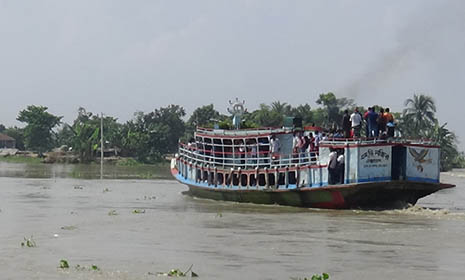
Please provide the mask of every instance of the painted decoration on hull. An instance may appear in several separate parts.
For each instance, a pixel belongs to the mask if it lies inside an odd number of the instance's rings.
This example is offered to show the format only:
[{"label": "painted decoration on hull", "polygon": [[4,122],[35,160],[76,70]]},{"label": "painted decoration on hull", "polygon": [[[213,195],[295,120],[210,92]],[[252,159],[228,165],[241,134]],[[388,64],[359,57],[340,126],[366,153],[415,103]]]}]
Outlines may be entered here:
[{"label": "painted decoration on hull", "polygon": [[392,147],[388,146],[370,146],[366,147],[360,147],[358,154],[359,163],[358,176],[358,182],[371,181],[390,180],[391,178]]},{"label": "painted decoration on hull", "polygon": [[439,148],[421,147],[407,147],[407,161],[406,174],[408,180],[422,181],[439,182]]}]

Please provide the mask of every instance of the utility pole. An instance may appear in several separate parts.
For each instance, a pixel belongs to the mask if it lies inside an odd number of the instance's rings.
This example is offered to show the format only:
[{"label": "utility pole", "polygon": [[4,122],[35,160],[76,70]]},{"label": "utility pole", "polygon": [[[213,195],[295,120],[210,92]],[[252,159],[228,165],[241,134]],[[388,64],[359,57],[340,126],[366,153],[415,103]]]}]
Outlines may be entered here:
[{"label": "utility pole", "polygon": [[101,123],[100,127],[101,141],[101,154],[100,171],[100,180],[104,179],[103,178],[103,159],[104,155],[103,146],[103,114],[101,111]]}]

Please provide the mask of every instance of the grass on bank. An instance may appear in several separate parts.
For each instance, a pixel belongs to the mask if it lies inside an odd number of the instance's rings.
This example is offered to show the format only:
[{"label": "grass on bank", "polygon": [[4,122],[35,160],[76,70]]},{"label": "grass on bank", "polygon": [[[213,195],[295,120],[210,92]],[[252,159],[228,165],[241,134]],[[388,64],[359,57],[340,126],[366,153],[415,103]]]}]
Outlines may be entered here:
[{"label": "grass on bank", "polygon": [[42,159],[37,157],[33,157],[17,156],[7,156],[3,157],[0,157],[0,162],[15,163],[21,163],[34,164],[38,164],[42,163]]}]

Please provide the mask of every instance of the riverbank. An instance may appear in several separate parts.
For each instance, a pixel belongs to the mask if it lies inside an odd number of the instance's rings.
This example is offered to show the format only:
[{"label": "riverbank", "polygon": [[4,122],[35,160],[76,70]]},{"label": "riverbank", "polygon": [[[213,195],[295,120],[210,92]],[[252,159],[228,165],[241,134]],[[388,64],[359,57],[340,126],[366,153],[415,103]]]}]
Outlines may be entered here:
[{"label": "riverbank", "polygon": [[[88,179],[96,179],[100,178],[100,164],[95,162],[87,164],[43,163],[40,158],[32,158],[17,156],[10,156],[8,157],[0,157],[0,177],[38,178],[65,178]],[[162,162],[155,164],[143,164],[133,160],[126,159],[118,161],[105,162],[103,169],[103,179],[172,179],[169,168],[169,162]]]}]

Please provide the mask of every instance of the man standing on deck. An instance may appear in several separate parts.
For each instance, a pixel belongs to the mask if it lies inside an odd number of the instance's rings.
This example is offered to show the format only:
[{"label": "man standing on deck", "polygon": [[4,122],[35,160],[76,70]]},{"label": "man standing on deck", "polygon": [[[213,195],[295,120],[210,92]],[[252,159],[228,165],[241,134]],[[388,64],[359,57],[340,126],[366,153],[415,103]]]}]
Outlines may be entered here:
[{"label": "man standing on deck", "polygon": [[338,174],[337,171],[337,153],[335,149],[334,148],[330,148],[329,160],[328,165],[328,184],[331,185],[337,183]]},{"label": "man standing on deck", "polygon": [[350,117],[351,125],[353,132],[354,137],[360,137],[360,133],[362,124],[362,118],[360,113],[359,112],[357,106],[354,111]]},{"label": "man standing on deck", "polygon": [[345,109],[344,114],[342,120],[342,127],[344,135],[343,134],[344,138],[351,138],[350,132],[351,130],[351,124],[350,117],[347,109],[346,111]]},{"label": "man standing on deck", "polygon": [[378,137],[379,134],[377,121],[378,117],[378,113],[375,112],[375,106],[373,106],[369,112],[367,116],[368,120],[368,124],[369,136],[367,137]]}]

